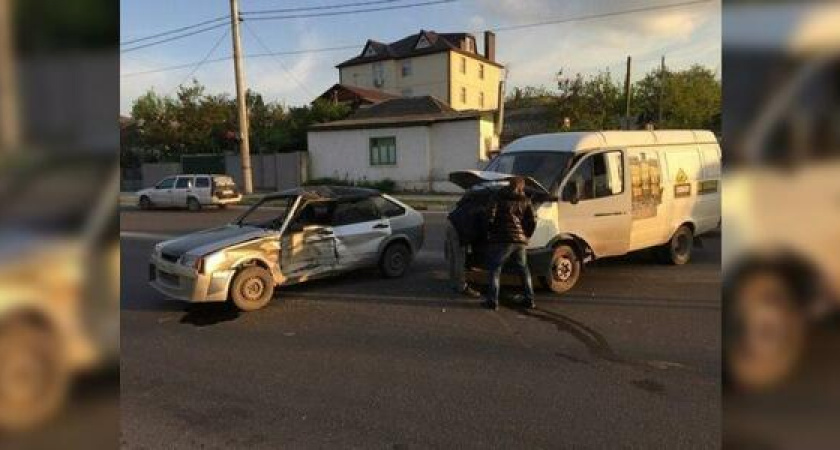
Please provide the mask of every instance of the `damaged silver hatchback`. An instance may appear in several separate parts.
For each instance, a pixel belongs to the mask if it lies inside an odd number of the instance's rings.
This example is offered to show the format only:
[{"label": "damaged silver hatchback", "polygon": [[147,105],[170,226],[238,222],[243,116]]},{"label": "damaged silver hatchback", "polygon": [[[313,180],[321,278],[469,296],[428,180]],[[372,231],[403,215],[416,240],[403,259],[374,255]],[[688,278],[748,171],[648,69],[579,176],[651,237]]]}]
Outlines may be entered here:
[{"label": "damaged silver hatchback", "polygon": [[421,214],[394,198],[374,190],[344,187],[313,186],[294,189],[266,196],[229,225],[194,233],[157,244],[151,257],[149,271],[151,285],[165,295],[188,302],[221,302],[230,300],[241,310],[250,311],[262,308],[272,299],[275,287],[293,284],[359,268],[378,266],[383,276],[391,278],[402,276],[421,247],[424,239],[424,221]]}]

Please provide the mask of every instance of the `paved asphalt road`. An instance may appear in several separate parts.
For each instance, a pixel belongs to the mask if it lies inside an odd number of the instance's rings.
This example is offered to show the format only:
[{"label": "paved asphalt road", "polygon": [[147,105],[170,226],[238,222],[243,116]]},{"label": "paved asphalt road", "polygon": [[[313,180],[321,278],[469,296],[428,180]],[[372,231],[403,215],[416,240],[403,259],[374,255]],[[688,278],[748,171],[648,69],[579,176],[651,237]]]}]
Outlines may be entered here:
[{"label": "paved asphalt road", "polygon": [[711,448],[720,445],[720,347],[719,238],[710,236],[687,267],[661,266],[644,253],[590,265],[577,288],[562,297],[539,291],[535,312],[506,307],[496,313],[480,309],[476,300],[454,297],[448,292],[442,251],[444,214],[427,214],[428,243],[405,279],[385,280],[370,270],[281,290],[268,309],[241,315],[221,306],[190,307],[167,299],[146,285],[148,253],[160,237],[222,224],[238,211],[150,211],[122,210],[122,338],[121,383],[122,445],[140,448],[327,448]]}]

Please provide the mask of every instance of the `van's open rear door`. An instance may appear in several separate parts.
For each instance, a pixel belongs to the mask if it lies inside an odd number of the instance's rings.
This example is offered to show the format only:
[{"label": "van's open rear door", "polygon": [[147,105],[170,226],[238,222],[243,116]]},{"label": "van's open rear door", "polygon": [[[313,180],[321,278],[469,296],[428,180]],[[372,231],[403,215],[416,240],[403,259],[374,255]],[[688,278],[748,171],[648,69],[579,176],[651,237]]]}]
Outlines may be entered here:
[{"label": "van's open rear door", "polygon": [[[494,183],[503,182],[515,177],[516,175],[485,171],[471,170],[464,170],[449,173],[449,181],[466,190],[476,186],[485,184],[490,185]],[[548,190],[532,177],[522,176],[526,184],[526,190],[532,193],[541,200],[548,200],[552,199]]]}]

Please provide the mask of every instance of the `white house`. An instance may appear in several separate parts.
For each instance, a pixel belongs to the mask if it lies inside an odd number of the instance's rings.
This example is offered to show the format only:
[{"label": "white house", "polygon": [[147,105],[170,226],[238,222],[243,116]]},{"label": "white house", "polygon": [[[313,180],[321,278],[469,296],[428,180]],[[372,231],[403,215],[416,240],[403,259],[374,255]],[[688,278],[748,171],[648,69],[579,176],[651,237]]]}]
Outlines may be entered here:
[{"label": "white house", "polygon": [[457,170],[482,168],[488,161],[488,153],[495,150],[498,146],[493,113],[473,110],[457,111],[432,96],[390,99],[359,110],[347,119],[312,126],[308,133],[310,176],[314,178],[328,177],[352,180],[394,180],[400,189],[441,192],[457,192],[461,190],[448,181],[448,173]]}]

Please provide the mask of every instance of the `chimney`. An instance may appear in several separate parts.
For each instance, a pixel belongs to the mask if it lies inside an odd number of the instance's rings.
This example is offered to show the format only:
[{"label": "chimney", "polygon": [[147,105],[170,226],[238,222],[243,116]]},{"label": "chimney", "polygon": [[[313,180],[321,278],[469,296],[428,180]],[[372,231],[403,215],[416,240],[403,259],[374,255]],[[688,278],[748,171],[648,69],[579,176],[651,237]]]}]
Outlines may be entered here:
[{"label": "chimney", "polygon": [[485,58],[491,61],[495,61],[495,34],[490,31],[484,31],[484,54]]}]

